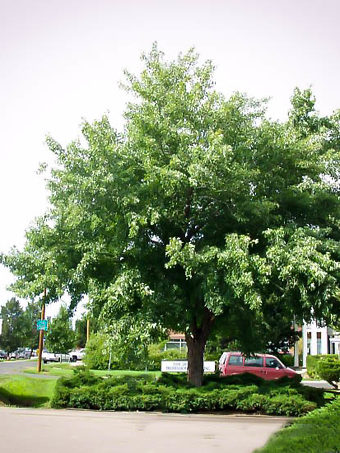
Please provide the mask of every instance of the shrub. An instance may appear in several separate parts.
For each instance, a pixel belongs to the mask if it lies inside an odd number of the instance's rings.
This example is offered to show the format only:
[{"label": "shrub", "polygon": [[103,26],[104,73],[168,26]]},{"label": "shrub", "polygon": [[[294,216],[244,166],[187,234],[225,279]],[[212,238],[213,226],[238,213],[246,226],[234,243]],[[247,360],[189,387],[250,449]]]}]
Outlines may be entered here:
[{"label": "shrub", "polygon": [[106,336],[104,334],[98,333],[92,335],[86,345],[86,353],[84,358],[84,362],[88,368],[92,369],[96,369],[103,370],[108,368],[109,358],[109,352],[107,349],[105,344],[106,340]]},{"label": "shrub", "polygon": [[320,396],[322,391],[318,389],[306,389],[298,384],[291,385],[288,381],[274,382],[264,381],[254,375],[234,376],[217,380],[214,376],[208,377],[202,387],[197,388],[186,382],[186,375],[177,375],[163,374],[161,378],[156,380],[148,375],[110,377],[102,378],[92,376],[90,372],[81,371],[69,379],[63,378],[58,382],[52,403],[52,407],[70,407],[105,410],[160,410],[166,412],[184,412],[221,411],[239,410],[245,412],[255,412],[269,414],[296,416],[302,415],[324,402]]},{"label": "shrub", "polygon": [[320,355],[308,355],[307,358],[307,364],[306,362],[307,368],[307,372],[310,378],[314,379],[320,377],[317,372],[318,361],[322,358],[325,357],[333,358],[337,358],[339,356],[332,354],[324,355],[318,354]]},{"label": "shrub", "polygon": [[336,358],[328,357],[322,357],[317,364],[317,373],[321,378],[325,380],[336,388],[337,388],[337,384],[340,380],[340,360]]}]

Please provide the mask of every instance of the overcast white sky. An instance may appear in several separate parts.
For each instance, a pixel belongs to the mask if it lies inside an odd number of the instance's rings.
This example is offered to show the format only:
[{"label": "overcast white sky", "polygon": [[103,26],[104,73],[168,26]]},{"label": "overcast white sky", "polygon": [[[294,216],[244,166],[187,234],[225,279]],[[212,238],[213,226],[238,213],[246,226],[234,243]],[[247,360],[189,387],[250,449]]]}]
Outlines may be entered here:
[{"label": "overcast white sky", "polygon": [[[195,0],[0,0],[0,147],[0,251],[7,252],[13,244],[22,248],[25,232],[33,218],[43,213],[47,205],[47,194],[43,178],[35,173],[41,161],[51,162],[51,157],[44,143],[45,135],[50,134],[64,145],[79,136],[79,126],[83,117],[92,121],[108,111],[113,127],[121,128],[126,96],[118,87],[124,67],[136,73],[140,68],[139,56],[144,51],[149,51],[155,40],[170,59],[194,46],[203,59],[212,59],[216,66],[217,89],[227,95],[236,90],[258,97],[272,97],[269,112],[271,117],[284,119],[289,107],[289,100],[295,86],[305,88],[312,85],[320,112],[327,115],[340,106],[339,76],[340,72],[340,0]],[[11,281],[10,273],[0,266],[0,306],[13,295],[5,290]],[[55,308],[49,307],[47,314],[52,314]]]}]

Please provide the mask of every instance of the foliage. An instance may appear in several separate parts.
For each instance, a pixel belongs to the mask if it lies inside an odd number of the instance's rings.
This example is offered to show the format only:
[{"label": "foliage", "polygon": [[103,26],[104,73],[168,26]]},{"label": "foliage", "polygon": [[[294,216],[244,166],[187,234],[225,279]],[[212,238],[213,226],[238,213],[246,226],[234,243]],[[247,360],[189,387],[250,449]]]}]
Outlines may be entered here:
[{"label": "foliage", "polygon": [[224,379],[215,380],[207,378],[203,386],[198,389],[186,382],[186,377],[164,375],[157,382],[148,375],[135,376],[108,377],[104,379],[92,376],[88,373],[78,373],[70,379],[63,378],[58,382],[52,403],[52,407],[70,407],[107,410],[160,410],[168,412],[191,412],[236,410],[240,411],[293,416],[301,415],[313,409],[319,404],[323,404],[322,393],[319,389],[308,389],[308,393],[304,394],[304,388],[298,384],[293,384],[287,381],[269,383],[257,378],[255,383],[254,375],[248,379],[239,377],[239,384],[232,384],[232,380]]},{"label": "foliage", "polygon": [[46,339],[45,344],[46,348],[52,352],[65,354],[74,348],[75,340],[74,332],[72,328],[71,320],[67,309],[65,305],[62,305],[56,318],[52,319],[49,326],[49,329],[46,335]]},{"label": "foliage", "polygon": [[25,321],[23,335],[25,339],[21,346],[27,347],[31,349],[31,351],[38,348],[39,334],[37,330],[37,322],[40,318],[41,314],[41,310],[40,303],[36,302],[29,302],[26,307],[24,311],[24,317]]},{"label": "foliage", "polygon": [[83,348],[86,346],[87,336],[87,319],[85,314],[81,318],[76,320],[75,325],[75,346],[79,348]]},{"label": "foliage", "polygon": [[2,333],[0,336],[0,347],[7,352],[11,352],[24,345],[25,339],[25,331],[26,323],[23,309],[22,309],[18,300],[12,297],[6,304],[1,307],[1,317],[3,321],[2,326]]},{"label": "foliage", "polygon": [[319,362],[321,358],[335,358],[335,360],[338,356],[334,354],[330,354],[326,355],[319,354],[317,355],[307,355],[307,358],[306,363],[308,376],[313,379],[316,378],[320,378],[320,377],[317,370],[318,366],[318,362]]},{"label": "foliage", "polygon": [[111,365],[119,369],[143,370],[147,370],[149,365],[149,345],[166,337],[166,330],[161,328],[158,323],[150,323],[137,315],[135,316],[122,316],[118,321],[111,321],[108,325],[103,319],[102,323],[106,326],[105,331],[107,335],[107,347],[111,352]]},{"label": "foliage", "polygon": [[281,354],[277,356],[285,366],[289,367],[293,367],[294,365],[294,356],[290,354]]},{"label": "foliage", "polygon": [[148,359],[147,366],[148,370],[152,370],[156,371],[161,370],[161,360],[169,360],[184,359],[187,355],[186,350],[172,349],[164,351],[163,347],[164,343],[158,344],[150,345],[148,349]]},{"label": "foliage", "polygon": [[75,343],[76,347],[80,348],[84,348],[86,346],[87,338],[87,323],[89,319],[90,335],[97,333],[99,329],[100,325],[98,318],[94,316],[89,312],[83,314],[81,318],[76,320],[75,325]]},{"label": "foliage", "polygon": [[336,400],[322,408],[318,409],[295,421],[289,426],[274,434],[264,448],[255,451],[258,453],[328,453],[332,452],[335,453],[339,451],[340,439],[340,400],[339,396]]},{"label": "foliage", "polygon": [[317,373],[321,378],[325,380],[336,388],[339,386],[337,384],[340,380],[340,362],[339,358],[329,357],[323,357],[318,361],[317,368]]},{"label": "foliage", "polygon": [[107,343],[107,335],[100,333],[95,334],[91,335],[89,340],[86,345],[86,351],[85,356],[83,360],[87,368],[92,369],[99,370],[103,370],[108,368],[109,358],[109,351],[106,345]]},{"label": "foliage", "polygon": [[204,346],[212,330],[223,332],[225,337],[239,342],[244,353],[264,349],[277,319],[303,321],[313,316],[328,321],[340,312],[339,299],[336,295],[339,288],[339,133],[340,113],[321,118],[314,109],[315,100],[310,90],[295,91],[288,121],[280,123],[265,118],[266,103],[235,92],[228,100],[214,89],[212,62],[200,64],[194,50],[179,56],[176,61],[167,62],[155,45],[149,54],[142,57],[144,68],[139,77],[126,73],[126,88],[136,99],[127,106],[125,131],[121,135],[110,126],[107,116],[91,124],[84,122],[82,132],[85,140],[72,143],[65,149],[49,136],[46,142],[58,161],[48,181],[51,209],[27,233],[27,241],[22,251],[14,250],[0,260],[18,277],[12,288],[22,296],[37,297],[45,287],[49,287],[48,300],[53,300],[66,290],[71,296],[73,306],[86,292],[90,297],[93,312],[101,314],[108,324],[136,316],[146,322],[185,333],[188,347],[189,379],[198,385],[202,383]]},{"label": "foliage", "polygon": [[[110,351],[111,349],[111,361],[110,368],[118,370],[133,370],[137,371],[146,370],[152,370],[159,371],[161,368],[161,360],[166,359],[171,359],[186,358],[186,351],[181,352],[176,350],[166,351],[160,349],[165,343],[148,345],[148,341],[145,338],[143,331],[137,329],[141,326],[136,326],[124,337],[120,331],[118,338],[114,338],[102,332],[92,335],[86,347],[86,353],[84,361],[88,368],[96,370],[101,369],[101,370],[108,369],[109,363]],[[142,338],[144,338],[145,343],[143,345]]]}]

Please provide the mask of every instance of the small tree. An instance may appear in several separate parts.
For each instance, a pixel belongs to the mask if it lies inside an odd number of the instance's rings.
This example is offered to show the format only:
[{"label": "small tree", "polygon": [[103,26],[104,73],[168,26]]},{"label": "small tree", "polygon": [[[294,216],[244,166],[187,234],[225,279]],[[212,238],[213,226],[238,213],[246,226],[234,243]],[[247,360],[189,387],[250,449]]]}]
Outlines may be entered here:
[{"label": "small tree", "polygon": [[68,353],[74,346],[75,342],[75,335],[72,329],[71,320],[69,316],[69,313],[65,305],[62,305],[58,314],[56,318],[51,321],[48,332],[46,336],[46,340],[45,345],[47,349],[54,352],[64,354]]},{"label": "small tree", "polygon": [[161,328],[157,323],[151,323],[144,320],[137,316],[134,317],[126,316],[115,322],[106,323],[105,330],[107,334],[107,348],[111,353],[111,358],[120,368],[135,369],[148,369],[149,351],[149,346],[154,343],[166,338],[166,330]]},{"label": "small tree", "polygon": [[99,332],[92,335],[89,340],[86,344],[86,352],[85,356],[83,360],[87,368],[92,369],[107,369],[108,367],[110,356],[110,351],[108,348],[108,336],[101,332]]}]

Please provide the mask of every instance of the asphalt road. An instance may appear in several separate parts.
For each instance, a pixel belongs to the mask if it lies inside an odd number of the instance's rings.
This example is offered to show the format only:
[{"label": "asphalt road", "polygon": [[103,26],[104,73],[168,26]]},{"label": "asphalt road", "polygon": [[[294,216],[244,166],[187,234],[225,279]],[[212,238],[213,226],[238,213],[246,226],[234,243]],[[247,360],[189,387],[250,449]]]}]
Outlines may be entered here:
[{"label": "asphalt road", "polygon": [[29,368],[36,367],[37,362],[34,360],[15,360],[11,361],[6,361],[0,362],[0,374],[12,374],[23,373],[23,372],[25,368]]},{"label": "asphalt road", "polygon": [[288,419],[280,417],[209,415],[187,415],[133,412],[129,413],[100,412],[71,410],[39,410],[8,408],[0,407],[0,450],[9,453],[47,453],[71,452],[76,453],[127,453],[131,452],[150,453],[172,453],[176,452],[195,453],[250,453],[265,444],[269,437],[287,423]]}]

